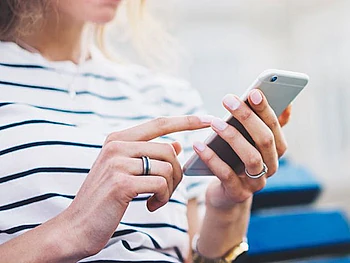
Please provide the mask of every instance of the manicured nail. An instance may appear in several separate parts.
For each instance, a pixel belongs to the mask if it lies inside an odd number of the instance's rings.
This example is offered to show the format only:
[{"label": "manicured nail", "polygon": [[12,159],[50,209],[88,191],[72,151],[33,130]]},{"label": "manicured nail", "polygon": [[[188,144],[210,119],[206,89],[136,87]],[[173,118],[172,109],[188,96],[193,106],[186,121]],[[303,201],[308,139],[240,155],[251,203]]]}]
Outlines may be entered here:
[{"label": "manicured nail", "polygon": [[255,90],[251,92],[250,97],[251,101],[256,105],[260,104],[262,100],[263,99],[261,93],[257,90]]},{"label": "manicured nail", "polygon": [[228,124],[222,120],[218,118],[216,118],[211,122],[213,123],[211,123],[214,128],[218,130],[222,131],[227,128]]},{"label": "manicured nail", "polygon": [[198,142],[194,142],[193,145],[197,150],[201,152],[205,150],[206,146],[204,143],[200,142],[196,141]]},{"label": "manicured nail", "polygon": [[232,110],[236,110],[239,106],[240,105],[240,101],[233,95],[231,94],[227,94],[223,99],[223,103],[229,108]]},{"label": "manicured nail", "polygon": [[211,123],[214,118],[214,116],[210,115],[205,115],[201,116],[198,116],[198,118],[202,121],[200,122],[207,123]]}]

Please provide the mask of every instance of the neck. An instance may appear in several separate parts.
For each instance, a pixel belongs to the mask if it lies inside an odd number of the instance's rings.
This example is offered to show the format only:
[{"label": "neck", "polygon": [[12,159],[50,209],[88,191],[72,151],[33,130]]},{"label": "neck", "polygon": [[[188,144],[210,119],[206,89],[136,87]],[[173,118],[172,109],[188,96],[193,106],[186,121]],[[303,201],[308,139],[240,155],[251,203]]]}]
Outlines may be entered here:
[{"label": "neck", "polygon": [[[49,15],[50,19],[43,21],[42,26],[37,29],[35,29],[28,35],[19,38],[18,44],[21,45],[21,43],[31,47],[39,52],[42,56],[51,61],[71,61],[77,64],[81,61],[82,55],[82,43],[84,40],[84,30],[85,24],[63,16],[57,17],[57,13]],[[23,44],[22,48],[26,48]]]}]

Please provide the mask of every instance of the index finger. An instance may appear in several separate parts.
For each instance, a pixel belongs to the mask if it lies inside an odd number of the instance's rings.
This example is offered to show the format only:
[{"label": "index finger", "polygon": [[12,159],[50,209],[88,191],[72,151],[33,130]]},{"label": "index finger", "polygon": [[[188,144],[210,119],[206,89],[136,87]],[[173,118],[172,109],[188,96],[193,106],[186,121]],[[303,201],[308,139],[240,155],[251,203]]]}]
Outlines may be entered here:
[{"label": "index finger", "polygon": [[171,133],[189,130],[195,130],[209,127],[213,116],[203,116],[185,115],[187,116],[167,117],[160,117],[150,121],[134,127],[125,130],[112,133],[108,136],[107,141],[119,140],[128,141],[148,141]]}]

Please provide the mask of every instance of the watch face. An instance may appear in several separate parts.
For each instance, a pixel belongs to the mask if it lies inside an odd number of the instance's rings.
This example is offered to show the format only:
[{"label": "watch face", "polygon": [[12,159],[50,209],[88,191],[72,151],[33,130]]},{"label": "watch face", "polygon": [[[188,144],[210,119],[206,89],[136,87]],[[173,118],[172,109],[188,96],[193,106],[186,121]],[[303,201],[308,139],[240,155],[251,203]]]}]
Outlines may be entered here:
[{"label": "watch face", "polygon": [[231,262],[237,259],[238,259],[239,256],[248,251],[249,247],[247,243],[248,242],[243,241],[238,245],[234,247],[228,252],[224,258],[223,258],[225,262]]}]

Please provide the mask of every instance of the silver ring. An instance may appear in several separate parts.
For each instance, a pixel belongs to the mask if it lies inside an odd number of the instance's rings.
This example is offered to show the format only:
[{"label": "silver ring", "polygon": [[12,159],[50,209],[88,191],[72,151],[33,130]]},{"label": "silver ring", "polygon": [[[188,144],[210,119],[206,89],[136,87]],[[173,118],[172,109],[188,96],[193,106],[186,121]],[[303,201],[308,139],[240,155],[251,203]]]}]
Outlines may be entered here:
[{"label": "silver ring", "polygon": [[150,159],[148,156],[141,156],[141,157],[143,164],[143,173],[141,174],[145,175],[149,175],[151,170],[151,166]]},{"label": "silver ring", "polygon": [[268,169],[268,168],[265,163],[263,163],[263,167],[262,171],[258,174],[254,175],[249,174],[249,173],[245,167],[245,172],[248,177],[252,179],[257,179],[261,177],[267,173]]}]

